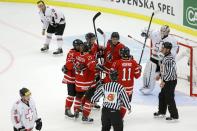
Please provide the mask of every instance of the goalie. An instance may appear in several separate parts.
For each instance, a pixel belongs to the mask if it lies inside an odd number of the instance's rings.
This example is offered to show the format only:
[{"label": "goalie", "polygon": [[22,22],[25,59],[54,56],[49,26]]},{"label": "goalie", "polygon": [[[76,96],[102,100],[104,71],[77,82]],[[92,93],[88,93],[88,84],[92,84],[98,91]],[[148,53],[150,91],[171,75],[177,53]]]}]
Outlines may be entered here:
[{"label": "goalie", "polygon": [[147,31],[142,32],[142,34],[141,35],[149,38],[150,40],[151,38],[151,55],[150,59],[147,63],[145,67],[144,73],[143,76],[143,87],[139,90],[143,93],[142,94],[146,95],[151,94],[155,86],[156,80],[156,78],[159,78],[158,74],[160,71],[159,62],[163,59],[163,55],[160,52],[161,47],[164,42],[168,42],[172,43],[172,47],[173,46],[171,51],[173,56],[175,57],[179,50],[179,47],[177,41],[174,37],[169,35],[170,31],[170,29],[168,25],[163,25],[160,29],[160,30],[155,31],[151,31],[147,33],[144,33]]}]

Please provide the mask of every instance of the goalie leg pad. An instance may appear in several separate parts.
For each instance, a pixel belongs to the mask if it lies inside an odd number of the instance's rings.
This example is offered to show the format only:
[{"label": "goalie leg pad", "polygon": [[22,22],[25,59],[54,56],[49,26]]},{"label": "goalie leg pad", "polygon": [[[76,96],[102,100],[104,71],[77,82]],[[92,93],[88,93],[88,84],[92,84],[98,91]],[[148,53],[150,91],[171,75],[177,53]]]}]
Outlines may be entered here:
[{"label": "goalie leg pad", "polygon": [[142,89],[139,90],[144,94],[150,94],[154,88],[155,86],[156,81],[155,76],[156,78],[156,73],[157,65],[151,61],[149,61],[146,65],[143,76],[143,85]]}]

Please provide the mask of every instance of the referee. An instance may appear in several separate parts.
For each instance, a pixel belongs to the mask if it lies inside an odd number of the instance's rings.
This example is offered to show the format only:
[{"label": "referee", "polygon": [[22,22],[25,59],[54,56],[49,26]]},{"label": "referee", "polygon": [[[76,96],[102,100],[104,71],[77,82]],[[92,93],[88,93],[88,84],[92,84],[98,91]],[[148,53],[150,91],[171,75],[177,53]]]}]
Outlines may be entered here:
[{"label": "referee", "polygon": [[166,117],[166,120],[177,120],[179,117],[178,112],[175,101],[174,96],[175,88],[177,84],[177,80],[176,65],[175,59],[171,53],[172,45],[172,44],[168,42],[164,42],[162,46],[161,52],[164,54],[164,57],[162,61],[160,66],[161,70],[161,84],[160,82],[161,91],[159,94],[159,111],[154,113],[154,116],[157,117],[161,116],[165,116],[167,109],[168,108],[170,115],[170,117]]},{"label": "referee", "polygon": [[101,86],[95,93],[91,100],[92,103],[94,103],[98,101],[100,97],[104,96],[103,103],[102,114],[101,118],[102,124],[102,131],[110,131],[111,125],[113,126],[114,130],[115,131],[123,131],[123,122],[120,113],[120,106],[123,104],[129,111],[130,114],[131,110],[131,106],[129,103],[129,99],[123,86],[116,82],[118,77],[117,71],[113,70],[110,70],[110,75],[109,75],[112,82],[107,83]]}]

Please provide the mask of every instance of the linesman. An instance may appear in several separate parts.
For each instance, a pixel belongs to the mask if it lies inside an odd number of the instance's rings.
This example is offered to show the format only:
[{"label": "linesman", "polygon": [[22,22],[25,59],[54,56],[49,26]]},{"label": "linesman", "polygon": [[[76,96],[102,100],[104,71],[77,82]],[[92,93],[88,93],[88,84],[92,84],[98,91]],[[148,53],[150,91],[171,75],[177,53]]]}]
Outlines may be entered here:
[{"label": "linesman", "polygon": [[[176,120],[179,118],[178,111],[176,105],[176,103],[174,97],[175,88],[177,84],[177,74],[176,63],[174,58],[172,54],[171,55],[172,44],[168,42],[164,42],[162,46],[161,51],[163,53],[164,57],[161,63],[160,67],[161,71],[160,70],[161,76],[161,84],[160,82],[161,91],[159,94],[159,111],[154,113],[155,118],[156,117],[163,116],[166,114],[167,108],[168,108],[170,115],[170,117],[166,117],[166,120]],[[159,79],[158,77],[157,79]]]},{"label": "linesman", "polygon": [[116,82],[118,78],[118,74],[116,70],[110,70],[110,75],[109,75],[112,82],[107,83],[101,86],[95,93],[91,100],[92,104],[93,103],[97,102],[100,98],[100,97],[104,96],[103,103],[102,113],[101,117],[102,125],[102,131],[110,131],[111,125],[113,126],[114,130],[115,131],[123,131],[123,123],[120,112],[120,108],[122,105],[123,104],[128,110],[130,114],[131,110],[131,106],[129,103],[129,99],[123,86]]}]

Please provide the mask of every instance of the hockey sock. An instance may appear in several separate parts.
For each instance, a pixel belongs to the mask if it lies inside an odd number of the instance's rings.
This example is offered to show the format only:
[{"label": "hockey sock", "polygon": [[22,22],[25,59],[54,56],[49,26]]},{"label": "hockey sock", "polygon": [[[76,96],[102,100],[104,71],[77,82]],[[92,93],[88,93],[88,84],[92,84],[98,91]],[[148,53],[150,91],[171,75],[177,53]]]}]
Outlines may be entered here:
[{"label": "hockey sock", "polygon": [[66,98],[66,102],[65,105],[66,109],[70,109],[73,104],[74,98],[73,96],[69,96]]},{"label": "hockey sock", "polygon": [[126,107],[122,106],[120,108],[120,114],[122,119],[123,119],[125,115],[127,110]]},{"label": "hockey sock", "polygon": [[88,117],[91,111],[91,105],[90,101],[87,100],[85,103],[84,107],[83,108],[83,116]]},{"label": "hockey sock", "polygon": [[56,38],[57,36],[57,42],[58,48],[62,48],[63,43],[63,39],[61,35],[57,35]]},{"label": "hockey sock", "polygon": [[74,107],[74,112],[79,111],[81,106],[81,102],[80,98],[75,98]]},{"label": "hockey sock", "polygon": [[45,43],[47,45],[51,44],[50,43],[52,38],[52,34],[51,33],[47,33]]}]

